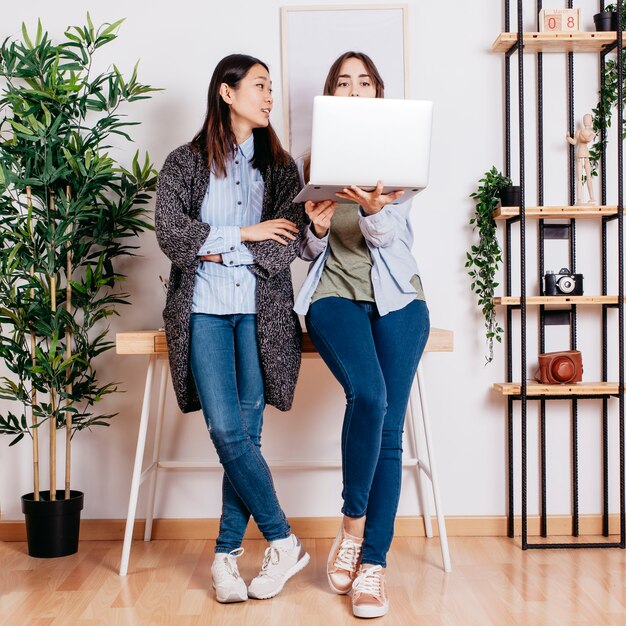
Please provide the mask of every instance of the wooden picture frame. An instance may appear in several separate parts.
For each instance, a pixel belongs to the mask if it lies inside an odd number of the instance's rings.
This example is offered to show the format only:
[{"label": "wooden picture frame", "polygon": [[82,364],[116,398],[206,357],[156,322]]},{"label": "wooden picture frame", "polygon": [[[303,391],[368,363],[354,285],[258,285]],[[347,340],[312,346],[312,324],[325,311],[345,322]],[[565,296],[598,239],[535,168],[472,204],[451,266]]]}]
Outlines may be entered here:
[{"label": "wooden picture frame", "polygon": [[402,4],[281,6],[281,34],[282,80],[284,118],[284,136],[286,147],[296,159],[309,150],[313,96],[322,94],[324,82],[329,69],[336,58],[348,50],[360,51],[369,55],[376,65],[385,83],[385,98],[405,98],[409,97],[408,82],[408,4]]}]

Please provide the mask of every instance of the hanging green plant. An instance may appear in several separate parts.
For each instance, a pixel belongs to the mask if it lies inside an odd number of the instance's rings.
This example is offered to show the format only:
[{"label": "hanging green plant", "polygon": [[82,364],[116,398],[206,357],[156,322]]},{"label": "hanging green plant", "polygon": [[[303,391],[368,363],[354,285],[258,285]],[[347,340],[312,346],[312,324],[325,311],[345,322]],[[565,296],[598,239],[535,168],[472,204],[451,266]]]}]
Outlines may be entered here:
[{"label": "hanging green plant", "polygon": [[471,288],[477,295],[478,305],[481,309],[485,320],[487,349],[486,364],[490,363],[494,357],[493,345],[494,339],[501,343],[503,330],[498,324],[496,316],[496,310],[493,300],[497,286],[496,275],[502,261],[502,252],[497,237],[497,229],[493,216],[493,212],[497,205],[501,191],[512,184],[510,179],[497,170],[495,165],[481,178],[476,192],[472,193],[470,197],[475,200],[475,212],[469,223],[473,226],[473,230],[478,232],[478,242],[472,245],[466,256],[467,260],[465,264],[471,280]]},{"label": "hanging green plant", "polygon": [[[617,107],[618,95],[617,55],[606,59],[604,67],[601,86],[599,92],[599,100],[596,106],[592,111],[593,119],[593,129],[598,139],[589,150],[590,163],[593,177],[598,175],[598,168],[603,152],[606,148],[608,141],[606,135],[603,143],[600,139],[602,129],[607,129],[611,127],[613,109]],[[622,30],[626,25],[626,0],[622,5]],[[617,9],[616,4],[606,5],[605,11],[616,13]],[[622,130],[622,140],[626,139],[626,119],[624,119]],[[622,63],[626,65],[626,50],[622,50]],[[626,90],[626,73],[623,78],[623,86]]]}]

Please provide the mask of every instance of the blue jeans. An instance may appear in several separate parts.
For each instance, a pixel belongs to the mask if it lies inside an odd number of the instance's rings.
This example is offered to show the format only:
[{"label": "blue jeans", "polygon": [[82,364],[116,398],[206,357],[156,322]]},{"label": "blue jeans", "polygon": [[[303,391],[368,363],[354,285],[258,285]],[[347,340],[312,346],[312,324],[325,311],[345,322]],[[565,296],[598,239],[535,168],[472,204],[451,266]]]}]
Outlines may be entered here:
[{"label": "blue jeans", "polygon": [[414,300],[402,309],[380,316],[374,303],[354,301],[336,296],[316,300],[310,307],[307,316],[307,329],[316,348],[345,391],[347,403],[342,429],[343,503],[342,514],[355,518],[366,516],[362,563],[386,565],[386,556],[391,544],[400,493],[402,472],[402,438],[404,419],[410,391],[417,367],[427,341],[430,327],[428,309],[424,301]]},{"label": "blue jeans", "polygon": [[191,339],[190,362],[206,423],[224,471],[222,487],[222,514],[215,552],[228,552],[240,547],[251,514],[267,541],[289,537],[290,527],[277,499],[270,470],[260,451],[260,440],[265,402],[263,380],[257,345],[256,316],[251,314],[220,315],[192,314],[190,323]]}]

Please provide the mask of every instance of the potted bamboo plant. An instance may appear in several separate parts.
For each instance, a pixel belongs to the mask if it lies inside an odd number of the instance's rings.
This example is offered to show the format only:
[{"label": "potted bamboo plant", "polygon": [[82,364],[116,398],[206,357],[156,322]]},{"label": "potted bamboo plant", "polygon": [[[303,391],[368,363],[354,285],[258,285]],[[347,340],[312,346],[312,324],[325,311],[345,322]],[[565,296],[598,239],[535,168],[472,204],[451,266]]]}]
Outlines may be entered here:
[{"label": "potted bamboo plant", "polygon": [[[76,551],[83,493],[71,489],[71,443],[76,432],[99,425],[108,425],[113,415],[98,414],[93,405],[116,390],[116,384],[98,382],[93,360],[114,345],[108,340],[106,321],[128,297],[115,288],[123,277],[113,269],[116,258],[134,253],[133,237],[151,227],[146,217],[146,207],[157,176],[147,153],[142,160],[137,152],[129,169],[122,167],[108,151],[116,135],[130,140],[129,129],[134,123],[123,118],[129,103],[148,98],[154,89],[137,81],[137,67],[127,80],[115,66],[95,76],[91,70],[93,57],[105,45],[115,39],[122,20],[95,28],[88,13],[85,25],[68,27],[62,40],[55,44],[39,23],[33,39],[23,25],[21,40],[5,40],[0,49],[0,226],[0,354],[7,375],[0,377],[0,434],[11,436],[10,446],[26,437],[31,439],[33,455],[33,492],[22,496],[30,555],[44,557],[62,556]],[[39,447],[43,436],[48,434],[49,480],[48,490],[40,486]],[[57,485],[57,456],[65,455],[65,476],[62,488]]]}]

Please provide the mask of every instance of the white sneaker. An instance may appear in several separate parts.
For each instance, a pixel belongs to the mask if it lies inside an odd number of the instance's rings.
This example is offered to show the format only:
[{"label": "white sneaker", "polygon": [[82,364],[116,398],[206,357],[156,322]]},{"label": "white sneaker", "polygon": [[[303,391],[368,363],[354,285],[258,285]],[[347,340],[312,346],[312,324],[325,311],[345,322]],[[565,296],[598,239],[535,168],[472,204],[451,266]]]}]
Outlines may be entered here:
[{"label": "white sneaker", "polygon": [[211,567],[213,586],[216,592],[216,598],[219,603],[229,603],[246,601],[248,597],[246,585],[240,575],[237,564],[236,559],[244,553],[244,549],[241,547],[228,553],[217,553]]},{"label": "white sneaker", "polygon": [[368,568],[361,567],[357,576],[352,585],[352,607],[354,616],[362,618],[369,618],[380,617],[386,614],[389,608],[389,602],[385,588],[384,572],[379,564]]},{"label": "white sneaker", "polygon": [[303,569],[308,563],[310,559],[309,555],[304,549],[297,538],[293,536],[294,544],[291,548],[282,548],[271,545],[266,549],[263,563],[259,575],[252,580],[248,588],[248,596],[257,599],[267,599],[276,596],[283,588],[288,579]]}]

